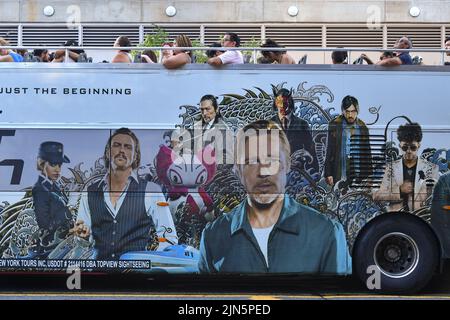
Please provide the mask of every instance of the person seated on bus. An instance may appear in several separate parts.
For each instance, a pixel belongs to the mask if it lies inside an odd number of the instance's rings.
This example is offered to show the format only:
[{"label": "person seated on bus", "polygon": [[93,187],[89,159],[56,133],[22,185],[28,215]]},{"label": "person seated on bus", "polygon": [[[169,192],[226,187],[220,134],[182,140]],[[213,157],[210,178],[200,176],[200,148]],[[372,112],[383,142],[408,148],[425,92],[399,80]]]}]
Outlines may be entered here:
[{"label": "person seated on bus", "polygon": [[[120,49],[110,62],[113,63],[132,63],[133,60],[129,50],[124,50]],[[114,47],[120,48],[123,47],[132,47],[131,41],[130,41],[128,37],[124,36],[120,36],[115,40]]]},{"label": "person seated on bus", "polygon": [[[266,120],[258,120],[239,130],[236,143],[235,171],[247,193],[245,199],[231,211],[206,226],[202,234],[200,248],[199,271],[203,273],[292,273],[305,273],[346,274],[351,272],[351,263],[344,231],[342,225],[311,208],[300,204],[286,193],[287,175],[290,169],[290,144],[283,130],[274,122]],[[267,146],[266,150],[258,149],[258,145]]]},{"label": "person seated on bus", "polygon": [[219,42],[214,42],[208,46],[212,48],[212,49],[206,51],[206,54],[208,58],[212,58],[217,57],[224,53],[224,51],[214,49],[214,48],[218,48],[222,47],[222,44]]},{"label": "person seated on bus", "polygon": [[[404,52],[395,52],[395,56],[391,58],[387,58],[382,60],[377,63],[378,65],[387,66],[409,65],[413,65],[412,58],[409,52],[402,51]],[[397,40],[394,46],[394,49],[410,49],[412,48],[412,44],[411,40],[407,37],[402,37],[398,40]]]},{"label": "person seated on bus", "polygon": [[169,245],[178,243],[178,239],[170,208],[166,205],[166,200],[160,186],[149,181],[145,178],[138,176],[137,171],[140,166],[141,156],[140,142],[136,135],[129,128],[119,128],[111,134],[105,146],[103,156],[107,170],[104,176],[87,187],[82,194],[78,216],[80,220],[84,221],[91,231],[91,240],[95,241],[95,248],[98,252],[98,259],[119,259],[122,254],[131,251],[144,251],[156,245],[158,250],[162,250]]},{"label": "person seated on bus", "polygon": [[[0,62],[23,62],[23,57],[19,54],[9,49],[0,49]],[[0,38],[0,46],[10,46],[10,43],[6,40],[4,38]]]},{"label": "person seated on bus", "polygon": [[152,64],[153,63],[157,63],[157,57],[154,51],[152,50],[144,50],[142,54],[141,55],[141,63],[148,63]]},{"label": "person seated on bus", "polygon": [[[445,50],[449,50],[446,52],[446,56],[450,56],[450,37],[448,37],[447,39],[446,37],[445,44]],[[443,63],[445,64],[443,65],[450,65],[450,62],[448,61]]]},{"label": "person seated on bus", "polygon": [[39,171],[39,177],[32,189],[35,216],[39,229],[39,239],[33,249],[34,253],[42,257],[53,249],[65,238],[71,234],[75,234],[80,237],[84,238],[89,236],[89,229],[82,220],[78,220],[75,225],[73,223],[72,214],[68,207],[68,198],[61,189],[59,181],[61,174],[61,168],[63,163],[70,163],[68,156],[64,155],[63,144],[55,141],[47,141],[40,144],[37,162],[37,168]]},{"label": "person seated on bus", "polygon": [[421,126],[417,123],[409,123],[400,126],[397,130],[397,136],[402,154],[401,158],[392,162],[387,164],[380,188],[374,194],[373,199],[379,201],[385,201],[389,202],[389,211],[398,211],[402,210],[411,212],[425,206],[425,202],[431,194],[429,187],[433,185],[439,179],[439,167],[436,165],[419,157],[418,153],[423,136]]},{"label": "person seated on bus", "polygon": [[333,51],[331,56],[332,60],[332,64],[345,64],[349,63],[347,61],[348,55],[347,51],[337,50],[339,51]]},{"label": "person seated on bus", "polygon": [[[80,56],[80,54],[84,53],[84,50],[80,49],[71,49],[67,51],[68,57],[68,62],[72,63],[76,63],[78,60]],[[64,49],[59,49],[54,52],[53,58],[54,59],[50,61],[55,63],[59,62],[65,62],[66,54],[66,50]],[[78,42],[74,40],[69,40],[64,43],[63,44],[64,47],[78,46]]]},{"label": "person seated on bus", "polygon": [[[185,35],[179,35],[174,42],[171,50],[163,50],[163,55],[162,62],[163,66],[169,69],[174,69],[179,68],[183,66],[192,62],[192,51],[186,50],[180,50],[175,48],[180,47],[192,47],[192,43],[189,37]],[[169,45],[164,45],[165,47],[169,47]]]},{"label": "person seated on bus", "polygon": [[[286,51],[278,51],[262,50],[261,52],[263,56],[264,57],[272,63],[285,64],[296,64],[296,62],[293,57],[289,55]],[[267,40],[262,44],[261,45],[262,48],[282,48],[278,43],[273,40],[269,39],[265,39]]]},{"label": "person seated on bus", "polygon": [[39,61],[40,62],[50,62],[50,57],[49,53],[47,49],[35,49],[33,52],[33,56],[35,56]]},{"label": "person seated on bus", "polygon": [[[244,62],[243,56],[241,52],[237,50],[228,50],[220,55],[216,57],[209,58],[207,62],[210,65],[215,66],[219,66],[227,64],[243,64]],[[233,48],[240,46],[240,37],[235,33],[227,32],[222,41],[222,47],[226,47]]]},{"label": "person seated on bus", "polygon": [[[383,61],[382,60],[394,57],[394,53],[391,51],[384,51],[380,56],[379,61]],[[363,53],[360,57],[368,64],[374,64],[372,60],[369,58],[367,54]]]}]

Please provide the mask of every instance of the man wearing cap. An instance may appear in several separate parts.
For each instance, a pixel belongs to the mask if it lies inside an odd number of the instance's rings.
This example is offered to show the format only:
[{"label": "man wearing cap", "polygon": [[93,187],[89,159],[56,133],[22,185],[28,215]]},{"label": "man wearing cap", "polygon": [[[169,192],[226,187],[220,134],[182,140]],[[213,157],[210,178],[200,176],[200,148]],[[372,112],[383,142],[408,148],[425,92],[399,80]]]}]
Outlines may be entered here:
[{"label": "man wearing cap", "polygon": [[47,141],[40,145],[37,161],[37,168],[40,172],[38,180],[32,189],[35,215],[39,229],[39,242],[34,249],[36,254],[43,255],[51,251],[62,240],[68,235],[74,233],[81,237],[88,237],[89,231],[82,221],[77,221],[75,226],[73,225],[72,214],[67,206],[68,202],[68,198],[62,191],[59,184],[62,164],[70,162],[68,157],[64,155],[62,143],[51,141]]},{"label": "man wearing cap", "polygon": [[153,230],[155,230],[159,241],[158,251],[169,245],[178,243],[175,227],[169,207],[159,186],[139,177],[136,171],[140,165],[141,154],[139,140],[133,132],[126,128],[120,128],[111,135],[105,147],[104,158],[108,171],[103,178],[87,187],[87,192],[83,192],[78,217],[90,227],[91,233],[91,240],[95,241],[95,247],[98,251],[97,259],[119,259],[122,254],[131,251],[143,251],[153,247]]}]

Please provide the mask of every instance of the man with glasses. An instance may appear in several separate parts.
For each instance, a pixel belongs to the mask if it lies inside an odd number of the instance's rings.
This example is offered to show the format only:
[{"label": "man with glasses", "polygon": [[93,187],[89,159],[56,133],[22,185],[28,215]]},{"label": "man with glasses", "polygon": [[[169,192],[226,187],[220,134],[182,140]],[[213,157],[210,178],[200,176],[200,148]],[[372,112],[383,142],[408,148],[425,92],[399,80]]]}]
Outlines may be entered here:
[{"label": "man with glasses", "polygon": [[389,211],[413,211],[423,207],[427,198],[431,195],[432,187],[439,177],[439,169],[437,165],[418,157],[418,152],[422,138],[422,131],[419,123],[408,123],[399,127],[397,131],[397,135],[402,153],[402,157],[388,164],[386,168],[380,188],[374,194],[374,200],[385,201],[389,201]]},{"label": "man with glasses", "polygon": [[[369,132],[367,127],[363,121],[358,118],[359,108],[359,102],[355,97],[348,95],[343,98],[341,105],[341,114],[329,123],[326,156],[324,172],[324,176],[327,184],[332,186],[340,180],[344,180],[349,184],[355,179],[363,179],[370,175],[372,171],[371,158],[371,152],[369,140]],[[365,153],[354,157],[350,157],[352,137],[356,138],[352,144],[360,146],[357,148]],[[364,155],[364,161],[360,158]]]},{"label": "man with glasses", "polygon": [[[220,66],[226,64],[243,64],[244,62],[243,57],[241,52],[237,50],[228,50],[221,55],[208,59],[208,64],[215,66]],[[235,33],[226,33],[222,41],[222,46],[225,47],[231,47],[229,48],[239,47],[240,43],[240,37]]]}]

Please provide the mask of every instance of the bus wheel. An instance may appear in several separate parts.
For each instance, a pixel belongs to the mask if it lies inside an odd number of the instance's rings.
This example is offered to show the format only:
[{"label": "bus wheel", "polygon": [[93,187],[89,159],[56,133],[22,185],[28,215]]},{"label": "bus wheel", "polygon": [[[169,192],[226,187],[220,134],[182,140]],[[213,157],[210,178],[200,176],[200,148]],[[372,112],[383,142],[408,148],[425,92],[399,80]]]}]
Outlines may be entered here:
[{"label": "bus wheel", "polygon": [[374,219],[365,226],[358,236],[353,251],[353,271],[364,284],[370,289],[385,292],[396,292],[411,293],[421,290],[429,281],[433,275],[439,262],[439,249],[437,239],[430,227],[423,220],[406,213],[388,213]]}]

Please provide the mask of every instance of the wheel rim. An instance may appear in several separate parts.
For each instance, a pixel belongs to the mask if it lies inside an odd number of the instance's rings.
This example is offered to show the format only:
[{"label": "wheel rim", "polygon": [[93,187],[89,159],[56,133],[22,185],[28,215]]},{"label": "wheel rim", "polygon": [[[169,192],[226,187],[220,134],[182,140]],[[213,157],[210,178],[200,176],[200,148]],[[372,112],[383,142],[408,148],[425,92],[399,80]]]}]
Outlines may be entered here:
[{"label": "wheel rim", "polygon": [[402,233],[396,232],[384,235],[376,244],[374,250],[374,259],[375,263],[382,273],[391,278],[399,278],[406,277],[414,271],[419,261],[419,250],[415,241],[409,236]]}]

